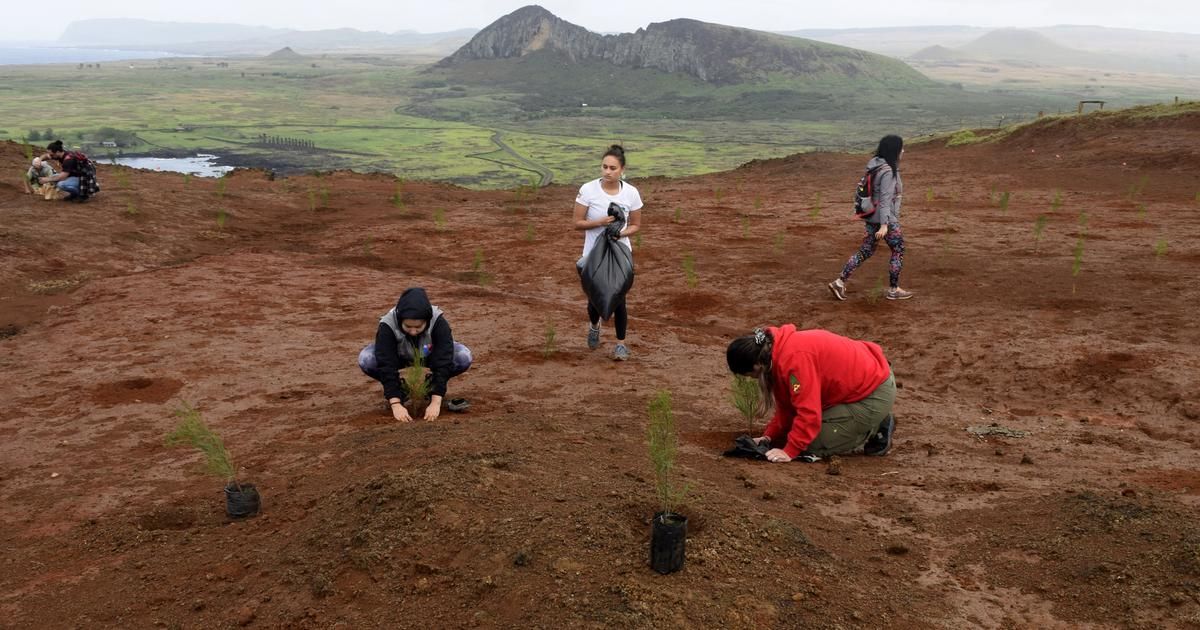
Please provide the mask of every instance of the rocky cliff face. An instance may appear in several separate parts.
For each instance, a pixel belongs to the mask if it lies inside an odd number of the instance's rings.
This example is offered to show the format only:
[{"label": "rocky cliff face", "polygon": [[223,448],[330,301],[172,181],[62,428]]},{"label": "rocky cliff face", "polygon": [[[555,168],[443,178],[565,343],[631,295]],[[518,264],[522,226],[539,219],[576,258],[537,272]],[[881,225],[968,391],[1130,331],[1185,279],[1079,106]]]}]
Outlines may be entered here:
[{"label": "rocky cliff face", "polygon": [[887,82],[895,80],[926,81],[923,76],[899,61],[863,51],[796,38],[684,19],[652,24],[635,32],[616,35],[600,35],[568,22],[537,6],[527,6],[501,18],[480,32],[470,42],[438,64],[445,67],[472,60],[514,58],[545,50],[561,52],[573,61],[602,60],[622,67],[655,69],[666,72],[682,73],[713,84],[730,84],[760,81],[773,74],[831,76]]}]

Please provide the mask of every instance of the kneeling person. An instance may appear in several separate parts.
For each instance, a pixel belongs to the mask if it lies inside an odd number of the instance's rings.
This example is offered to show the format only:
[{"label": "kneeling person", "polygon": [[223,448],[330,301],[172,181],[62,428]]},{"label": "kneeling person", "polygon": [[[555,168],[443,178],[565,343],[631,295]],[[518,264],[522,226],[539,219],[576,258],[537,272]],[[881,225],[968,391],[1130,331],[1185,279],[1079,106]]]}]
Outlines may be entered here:
[{"label": "kneeling person", "polygon": [[27,170],[23,181],[24,187],[24,191],[28,194],[39,194],[48,199],[52,198],[50,194],[55,189],[53,184],[45,184],[41,183],[41,178],[51,178],[56,174],[51,164],[39,157],[33,158],[31,167]]},{"label": "kneeling person", "polygon": [[824,330],[797,330],[793,324],[756,330],[753,334],[737,338],[727,346],[727,363],[732,373],[757,379],[762,390],[760,416],[775,406],[775,413],[757,442],[769,441],[773,448],[765,454],[770,462],[786,462],[797,458],[809,462],[833,455],[846,454],[861,448],[866,455],[883,456],[889,451],[895,423],[892,411],[896,393],[895,378],[881,348],[875,343],[846,338]]},{"label": "kneeling person", "polygon": [[[400,371],[412,365],[416,352],[420,352],[425,365],[430,371],[427,380],[431,397],[424,416],[424,420],[435,420],[439,415],[449,379],[468,370],[472,363],[472,356],[468,347],[454,341],[450,326],[440,309],[431,304],[423,288],[409,288],[403,292],[395,307],[380,318],[375,342],[361,349],[358,359],[359,368],[367,375],[381,382],[394,418],[401,422],[410,422],[412,418],[405,406],[409,398],[408,386],[400,376]],[[468,406],[466,399],[452,399],[446,407],[452,411],[464,411]]]}]

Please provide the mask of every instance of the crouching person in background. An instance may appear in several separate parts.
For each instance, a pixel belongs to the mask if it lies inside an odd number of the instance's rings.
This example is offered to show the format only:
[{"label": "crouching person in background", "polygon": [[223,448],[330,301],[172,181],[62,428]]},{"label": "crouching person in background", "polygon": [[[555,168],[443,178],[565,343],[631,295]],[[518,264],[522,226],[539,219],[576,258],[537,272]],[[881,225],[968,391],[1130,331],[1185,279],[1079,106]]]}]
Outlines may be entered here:
[{"label": "crouching person in background", "polygon": [[53,184],[45,184],[41,183],[41,178],[51,178],[56,174],[51,164],[39,157],[33,158],[31,167],[27,170],[23,180],[24,192],[28,194],[35,194],[40,195],[47,199],[52,199],[55,188]]},{"label": "crouching person in background", "polygon": [[[47,146],[47,154],[42,157],[43,161],[51,158],[58,161],[62,167],[62,172],[38,179],[41,184],[53,184],[60,191],[67,195],[64,199],[68,201],[85,201],[100,191],[96,175],[95,165],[84,153],[77,151],[65,151],[62,140],[57,140]],[[54,199],[52,195],[47,199]]]},{"label": "crouching person in background", "polygon": [[[362,349],[359,354],[358,365],[365,374],[381,383],[393,417],[399,422],[409,422],[413,419],[405,405],[410,397],[408,386],[401,377],[401,370],[412,366],[418,351],[429,372],[426,378],[430,398],[424,416],[425,421],[438,419],[450,379],[468,370],[472,363],[472,354],[466,346],[454,341],[449,323],[441,310],[431,304],[423,288],[409,288],[402,293],[395,307],[380,318],[375,341]],[[458,398],[447,402],[447,410],[458,412],[467,410],[469,403],[466,399]]]}]

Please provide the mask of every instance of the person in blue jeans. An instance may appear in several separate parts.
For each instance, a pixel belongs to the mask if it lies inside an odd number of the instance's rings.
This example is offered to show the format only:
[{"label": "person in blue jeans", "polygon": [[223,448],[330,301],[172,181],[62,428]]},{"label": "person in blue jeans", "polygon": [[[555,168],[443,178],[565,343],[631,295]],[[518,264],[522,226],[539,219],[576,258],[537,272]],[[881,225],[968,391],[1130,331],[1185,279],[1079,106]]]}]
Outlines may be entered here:
[{"label": "person in blue jeans", "polygon": [[[416,351],[420,353],[429,372],[427,379],[431,396],[424,415],[424,420],[431,421],[439,417],[443,400],[447,392],[448,380],[469,370],[473,360],[470,348],[454,341],[450,326],[441,309],[431,304],[424,289],[417,287],[404,290],[395,306],[380,318],[374,343],[368,345],[359,352],[358,364],[363,373],[381,383],[393,417],[401,423],[414,420],[405,406],[409,398],[408,386],[400,376],[400,370],[412,366]],[[464,411],[470,406],[466,399],[451,399],[446,407],[451,411]]]},{"label": "person in blue jeans", "polygon": [[73,201],[85,201],[100,190],[95,175],[95,166],[85,154],[77,151],[65,151],[62,140],[57,140],[47,145],[47,152],[41,159],[53,159],[60,162],[62,169],[58,174],[38,179],[41,184],[54,184],[59,191],[67,194],[64,200]]}]

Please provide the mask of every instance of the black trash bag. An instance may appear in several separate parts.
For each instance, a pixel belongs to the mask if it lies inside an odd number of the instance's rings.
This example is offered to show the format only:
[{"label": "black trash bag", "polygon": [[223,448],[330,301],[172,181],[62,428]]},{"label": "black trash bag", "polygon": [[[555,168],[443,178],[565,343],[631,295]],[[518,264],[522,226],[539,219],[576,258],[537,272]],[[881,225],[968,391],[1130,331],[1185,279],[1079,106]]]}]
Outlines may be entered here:
[{"label": "black trash bag", "polygon": [[769,442],[757,443],[751,436],[743,434],[735,439],[734,443],[734,447],[724,452],[722,456],[729,457],[736,457],[760,460],[766,460],[766,453],[772,448]]},{"label": "black trash bag", "polygon": [[593,248],[586,258],[582,259],[582,264],[579,269],[582,287],[590,302],[599,312],[602,320],[608,320],[622,303],[634,280],[634,268],[631,249],[620,241],[620,232],[625,226],[624,212],[615,204],[609,204],[609,215],[618,219],[607,226],[603,235],[597,239]]}]

